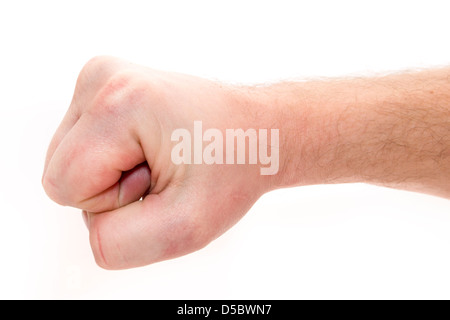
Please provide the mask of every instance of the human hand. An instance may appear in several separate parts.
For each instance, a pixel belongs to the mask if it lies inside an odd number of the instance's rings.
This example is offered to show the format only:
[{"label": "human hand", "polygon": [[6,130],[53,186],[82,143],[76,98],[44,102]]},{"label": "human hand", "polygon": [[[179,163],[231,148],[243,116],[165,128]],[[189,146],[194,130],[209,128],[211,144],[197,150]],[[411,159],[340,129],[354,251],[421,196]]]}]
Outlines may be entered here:
[{"label": "human hand", "polygon": [[43,178],[43,186],[48,195],[57,203],[82,209],[90,232],[90,241],[96,261],[103,268],[120,269],[140,266],[175,257],[200,249],[224,232],[240,219],[260,196],[271,188],[271,177],[260,175],[260,166],[245,164],[238,165],[174,164],[170,156],[175,143],[170,139],[175,129],[186,128],[192,132],[194,121],[201,120],[204,129],[215,128],[224,132],[226,128],[264,127],[264,120],[249,109],[247,94],[237,88],[190,76],[157,71],[110,57],[97,57],[90,61],[81,71],[70,108],[52,140],[47,155]]}]

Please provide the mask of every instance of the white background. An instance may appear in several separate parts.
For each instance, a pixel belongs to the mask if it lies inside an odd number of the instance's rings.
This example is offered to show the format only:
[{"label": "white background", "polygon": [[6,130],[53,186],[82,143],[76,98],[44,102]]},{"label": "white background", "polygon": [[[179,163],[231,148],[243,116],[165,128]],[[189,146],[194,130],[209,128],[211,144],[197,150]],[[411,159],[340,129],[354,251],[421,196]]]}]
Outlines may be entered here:
[{"label": "white background", "polygon": [[265,195],[235,227],[203,250],[185,257],[133,270],[112,272],[102,270],[94,264],[88,241],[88,235],[78,210],[58,206],[47,198],[40,184],[41,173],[47,146],[69,104],[78,72],[88,59],[99,54],[114,55],[156,68],[188,73],[230,82],[249,83],[319,76],[337,76],[366,74],[450,64],[450,25],[448,1],[193,1],[128,1],[0,1],[0,141],[1,145],[0,224],[0,298],[236,298],[450,298],[450,201],[429,196],[362,185],[317,186],[282,190]]}]

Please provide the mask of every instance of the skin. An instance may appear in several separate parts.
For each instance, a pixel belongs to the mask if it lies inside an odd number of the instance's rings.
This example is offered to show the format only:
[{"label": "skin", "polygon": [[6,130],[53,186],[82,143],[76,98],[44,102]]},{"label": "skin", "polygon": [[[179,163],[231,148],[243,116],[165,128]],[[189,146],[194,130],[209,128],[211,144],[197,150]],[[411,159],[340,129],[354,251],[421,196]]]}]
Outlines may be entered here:
[{"label": "skin", "polygon": [[[111,57],[96,57],[86,64],[79,76],[72,102],[48,149],[42,182],[48,196],[59,204],[81,208],[90,233],[90,242],[97,264],[105,269],[127,269],[177,257],[198,250],[222,234],[242,217],[262,194],[278,188],[315,184],[362,182],[426,193],[450,199],[450,72],[450,68],[404,73],[380,77],[310,81],[249,87],[226,85],[192,76],[158,71]],[[195,120],[202,120],[204,128],[217,128],[224,132],[228,128],[280,128],[280,166],[277,175],[261,176],[259,165],[175,165],[171,160],[171,151],[175,143],[171,141],[171,133],[178,128],[191,129]]]}]

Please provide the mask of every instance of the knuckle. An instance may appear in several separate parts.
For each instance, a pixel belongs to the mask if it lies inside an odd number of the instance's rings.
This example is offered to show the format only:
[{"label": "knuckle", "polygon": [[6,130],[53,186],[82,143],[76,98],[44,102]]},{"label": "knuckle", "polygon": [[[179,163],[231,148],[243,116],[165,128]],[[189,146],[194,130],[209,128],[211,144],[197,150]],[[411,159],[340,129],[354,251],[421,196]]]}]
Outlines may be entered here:
[{"label": "knuckle", "polygon": [[136,71],[123,70],[114,73],[104,84],[97,95],[93,104],[92,112],[96,113],[119,114],[127,110],[132,109],[131,106],[135,106],[137,102],[142,101],[145,94],[145,83]]},{"label": "knuckle", "polygon": [[83,67],[80,72],[79,76],[79,80],[87,80],[95,75],[97,77],[102,74],[115,64],[116,58],[108,56],[95,56],[88,61]]},{"label": "knuckle", "polygon": [[106,56],[96,56],[88,61],[83,67],[79,73],[74,94],[74,101],[83,106],[89,103],[89,102],[101,88],[116,71],[121,64],[117,58]]},{"label": "knuckle", "polygon": [[148,72],[142,69],[132,65],[124,63],[120,60],[112,57],[99,56],[92,59],[87,63],[80,74],[76,92],[83,93],[91,92],[86,96],[90,97],[85,104],[85,111],[90,113],[99,114],[108,114],[119,115],[125,112],[139,110],[139,106],[154,104],[163,101],[167,95],[163,93],[165,86],[161,83],[165,83],[157,72]]},{"label": "knuckle", "polygon": [[44,190],[50,199],[59,204],[64,206],[67,205],[67,204],[66,200],[62,197],[59,186],[58,186],[56,181],[47,174],[42,178],[42,185]]},{"label": "knuckle", "polygon": [[78,199],[82,197],[82,194],[79,187],[80,185],[80,175],[76,168],[77,166],[73,164],[79,161],[79,159],[83,159],[83,151],[84,145],[75,145],[64,143],[62,143],[54,153],[52,158],[46,170],[42,179],[42,185],[44,190],[51,200],[59,204],[65,206],[69,206],[81,208]]}]

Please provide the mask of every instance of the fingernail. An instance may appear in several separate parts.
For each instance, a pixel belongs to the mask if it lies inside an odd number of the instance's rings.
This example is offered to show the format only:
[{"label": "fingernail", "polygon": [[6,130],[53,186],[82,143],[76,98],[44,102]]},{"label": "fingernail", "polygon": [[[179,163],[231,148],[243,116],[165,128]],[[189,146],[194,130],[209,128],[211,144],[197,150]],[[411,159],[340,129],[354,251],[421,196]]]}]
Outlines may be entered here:
[{"label": "fingernail", "polygon": [[88,229],[89,229],[89,219],[87,211],[83,210],[82,212],[82,216],[85,224]]}]

